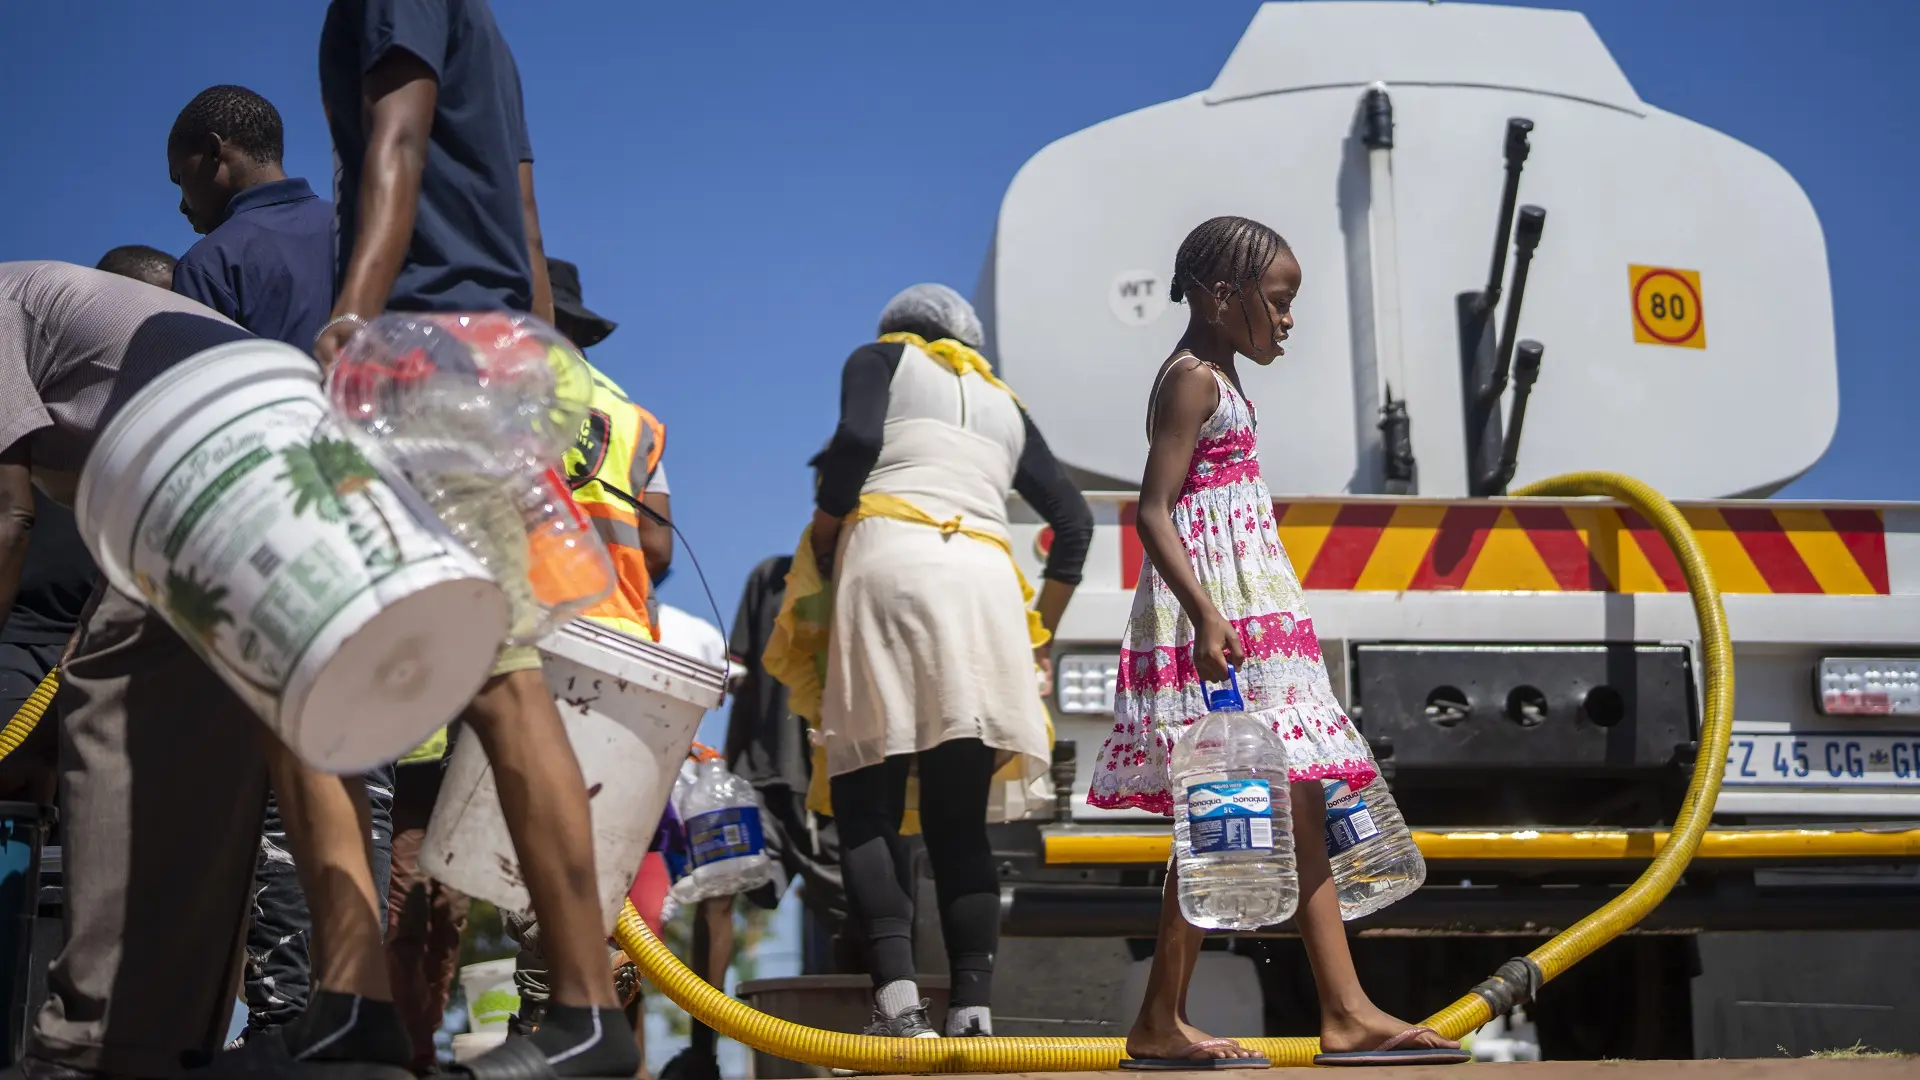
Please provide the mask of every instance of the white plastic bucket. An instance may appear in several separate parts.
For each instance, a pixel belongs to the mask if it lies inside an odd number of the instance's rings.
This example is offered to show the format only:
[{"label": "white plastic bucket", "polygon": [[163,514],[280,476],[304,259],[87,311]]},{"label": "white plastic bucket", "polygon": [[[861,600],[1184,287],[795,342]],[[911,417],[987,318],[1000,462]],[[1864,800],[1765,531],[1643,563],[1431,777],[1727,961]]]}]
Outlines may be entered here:
[{"label": "white plastic bucket", "polygon": [[509,1018],[519,1013],[520,997],[514,981],[515,959],[505,958],[461,967],[459,978],[466,999],[470,1033],[506,1032]]},{"label": "white plastic bucket", "polygon": [[[542,644],[545,671],[589,791],[598,889],[606,928],[611,932],[663,813],[676,771],[686,756],[703,715],[723,699],[725,673],[669,649],[580,620],[565,627]],[[492,770],[476,737],[458,739],[419,857],[420,865],[435,878],[461,891],[518,912],[532,907],[502,814]]]},{"label": "white plastic bucket", "polygon": [[132,398],[99,438],[80,479],[75,512],[89,549],[113,587],[149,603],[300,758],[316,768],[339,773],[361,771],[398,757],[457,714],[485,681],[507,629],[509,603],[481,566],[453,540],[375,448],[353,443],[332,420],[314,361],[290,345],[246,340],[206,350],[167,371]]},{"label": "white plastic bucket", "polygon": [[503,1029],[480,1032],[470,1032],[453,1035],[451,1048],[454,1061],[459,1064],[468,1063],[505,1042],[509,1033]]}]

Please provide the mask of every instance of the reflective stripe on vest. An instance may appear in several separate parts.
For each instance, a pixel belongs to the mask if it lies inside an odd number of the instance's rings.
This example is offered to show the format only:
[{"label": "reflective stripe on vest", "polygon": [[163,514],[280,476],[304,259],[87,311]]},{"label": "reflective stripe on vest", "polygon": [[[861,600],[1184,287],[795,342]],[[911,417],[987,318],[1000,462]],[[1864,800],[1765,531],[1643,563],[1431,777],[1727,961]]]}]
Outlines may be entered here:
[{"label": "reflective stripe on vest", "polygon": [[639,537],[639,517],[635,507],[660,460],[664,445],[664,428],[656,418],[632,402],[618,386],[596,369],[589,413],[574,447],[563,458],[569,486],[578,505],[592,519],[612,558],[619,587],[607,598],[584,612],[584,616],[623,633],[658,640],[647,613],[651,586]]}]

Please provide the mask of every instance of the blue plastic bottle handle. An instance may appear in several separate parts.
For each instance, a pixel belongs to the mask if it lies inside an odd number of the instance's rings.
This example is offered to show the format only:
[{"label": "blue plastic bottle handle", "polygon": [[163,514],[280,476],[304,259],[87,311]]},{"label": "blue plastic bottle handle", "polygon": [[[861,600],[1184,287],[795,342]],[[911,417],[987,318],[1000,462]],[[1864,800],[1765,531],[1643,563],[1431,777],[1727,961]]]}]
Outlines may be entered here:
[{"label": "blue plastic bottle handle", "polygon": [[1237,671],[1231,666],[1229,666],[1229,687],[1212,691],[1207,694],[1208,711],[1244,711],[1245,705],[1237,684]]}]

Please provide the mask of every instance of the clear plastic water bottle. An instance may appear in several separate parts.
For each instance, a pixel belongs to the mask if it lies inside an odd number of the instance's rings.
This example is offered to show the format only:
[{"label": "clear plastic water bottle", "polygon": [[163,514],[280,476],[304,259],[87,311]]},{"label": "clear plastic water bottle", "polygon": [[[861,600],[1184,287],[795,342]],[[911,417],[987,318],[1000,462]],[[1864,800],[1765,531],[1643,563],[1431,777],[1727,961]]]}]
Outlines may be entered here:
[{"label": "clear plastic water bottle", "polygon": [[588,419],[593,382],[586,360],[562,334],[533,316],[508,313],[385,313],[351,336],[328,375],[328,393],[340,415],[378,442],[408,471],[492,475],[541,470],[558,465]]},{"label": "clear plastic water bottle", "polygon": [[698,763],[696,779],[683,801],[682,816],[691,867],[688,888],[680,896],[683,903],[742,893],[769,882],[773,875],[773,864],[765,853],[760,804],[751,786],[730,772],[717,754]]},{"label": "clear plastic water bottle", "polygon": [[[698,775],[698,762],[690,755],[681,765],[675,776],[669,799],[668,811],[680,828],[680,839],[684,841],[685,806]],[[689,855],[683,843],[676,849],[671,844],[663,850],[663,860],[669,875],[670,883],[675,886],[690,877],[691,865]]]},{"label": "clear plastic water bottle", "polygon": [[686,843],[682,812],[697,777],[697,760],[691,756],[684,760],[676,774],[663,817],[658,841],[670,884],[661,912],[661,921],[666,922],[686,903],[692,889],[691,862]]},{"label": "clear plastic water bottle", "polygon": [[1174,746],[1171,768],[1175,803],[1175,841],[1181,913],[1190,924],[1209,930],[1252,930],[1282,922],[1294,914],[1298,901],[1286,749],[1277,733],[1247,713],[1232,672],[1229,686],[1208,694],[1209,711]]},{"label": "clear plastic water bottle", "polygon": [[611,557],[556,470],[588,419],[593,378],[585,359],[563,335],[534,316],[506,313],[390,313],[374,319],[348,341],[328,376],[328,393],[337,414],[358,439],[375,444],[399,465],[435,516],[476,556],[510,594],[526,594],[507,640],[520,645],[536,643],[612,592],[617,583]]},{"label": "clear plastic water bottle", "polygon": [[1326,847],[1343,920],[1352,920],[1381,910],[1418,889],[1426,879],[1426,865],[1383,779],[1377,777],[1363,789],[1356,791],[1344,780],[1326,781]]},{"label": "clear plastic water bottle", "polygon": [[440,522],[461,542],[512,596],[517,589],[527,603],[515,603],[516,623],[509,629],[510,644],[535,644],[611,593],[616,586],[616,572],[604,542],[554,469],[536,473],[511,473],[501,476],[449,473],[410,474],[411,483]]}]

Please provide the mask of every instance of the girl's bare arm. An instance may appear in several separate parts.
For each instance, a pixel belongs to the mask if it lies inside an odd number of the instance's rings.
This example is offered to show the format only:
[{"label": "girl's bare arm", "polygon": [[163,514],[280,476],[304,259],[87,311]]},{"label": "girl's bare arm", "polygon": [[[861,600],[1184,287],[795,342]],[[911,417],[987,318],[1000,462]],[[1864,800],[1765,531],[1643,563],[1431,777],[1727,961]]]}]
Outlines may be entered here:
[{"label": "girl's bare arm", "polygon": [[1183,487],[1202,426],[1219,405],[1219,390],[1216,381],[1198,360],[1183,359],[1164,378],[1152,408],[1150,446],[1139,499],[1136,528],[1146,554],[1183,608],[1196,630],[1194,661],[1203,680],[1224,681],[1228,664],[1237,665],[1242,658],[1239,640],[1201,587],[1173,525],[1172,510]]}]

